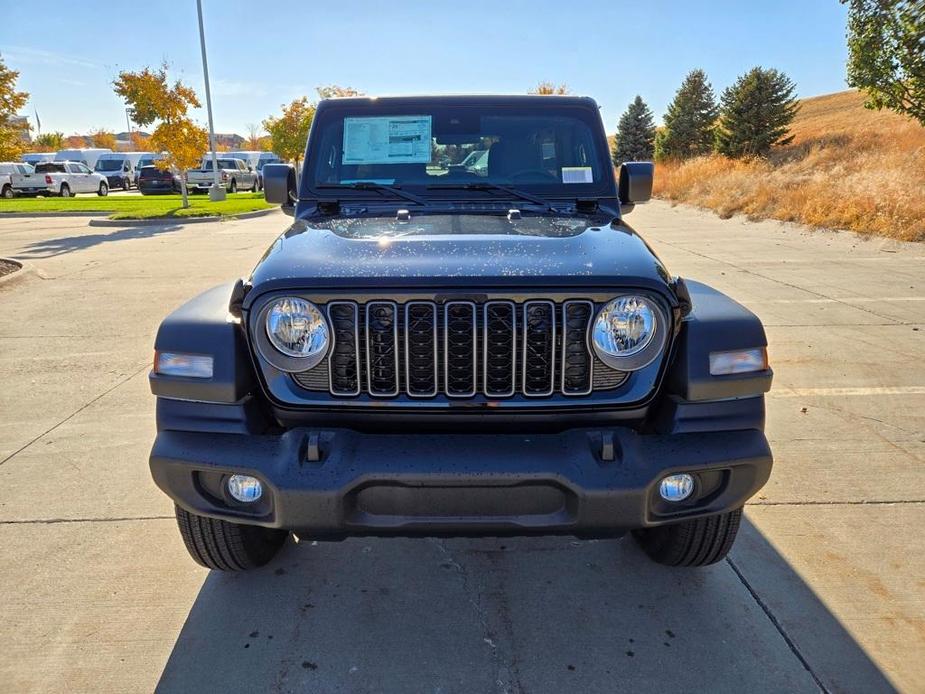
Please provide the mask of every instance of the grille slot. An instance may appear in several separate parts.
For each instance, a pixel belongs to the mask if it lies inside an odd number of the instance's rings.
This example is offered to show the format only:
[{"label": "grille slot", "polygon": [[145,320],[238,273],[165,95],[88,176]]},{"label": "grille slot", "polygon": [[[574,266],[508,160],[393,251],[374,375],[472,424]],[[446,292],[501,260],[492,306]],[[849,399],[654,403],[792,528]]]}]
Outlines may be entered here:
[{"label": "grille slot", "polygon": [[432,302],[416,301],[407,303],[405,307],[404,337],[405,341],[405,371],[406,389],[409,396],[416,397],[433,397],[438,391],[438,332],[437,305]]},{"label": "grille slot", "polygon": [[558,303],[548,300],[530,300],[520,304],[510,300],[492,300],[487,302],[414,300],[401,303],[376,299],[365,304],[346,300],[329,301],[324,308],[330,322],[333,341],[331,351],[317,367],[291,376],[302,389],[340,397],[373,396],[379,398],[406,396],[412,398],[501,398],[522,397],[539,398],[557,393],[571,397],[587,396],[594,392],[615,390],[624,384],[629,374],[606,367],[589,349],[588,328],[595,314],[595,304],[590,300],[574,299]]},{"label": "grille slot", "polygon": [[588,326],[593,314],[593,303],[589,301],[574,300],[563,303],[562,311],[561,392],[567,395],[585,395],[591,393],[593,378],[593,362],[587,339]]},{"label": "grille slot", "polygon": [[484,379],[483,392],[487,397],[508,397],[513,395],[516,389],[516,356],[517,352],[516,307],[512,301],[491,301],[484,304],[483,333],[484,356],[483,361]]},{"label": "grille slot", "polygon": [[369,395],[389,397],[399,394],[398,313],[397,305],[392,302],[369,302],[366,307],[366,344],[368,389]]},{"label": "grille slot", "polygon": [[357,304],[350,302],[330,302],[328,306],[328,314],[334,337],[334,344],[331,354],[327,357],[328,361],[329,384],[330,390],[334,395],[351,396],[358,395],[361,391],[359,371],[360,365],[358,326],[359,321]]},{"label": "grille slot", "polygon": [[471,302],[455,301],[445,303],[444,316],[444,346],[445,392],[449,397],[470,397],[476,394],[477,370],[477,338],[476,305]]},{"label": "grille slot", "polygon": [[556,333],[555,306],[552,301],[525,301],[523,311],[523,378],[522,391],[524,395],[533,397],[551,395],[554,389],[555,371],[555,355]]}]

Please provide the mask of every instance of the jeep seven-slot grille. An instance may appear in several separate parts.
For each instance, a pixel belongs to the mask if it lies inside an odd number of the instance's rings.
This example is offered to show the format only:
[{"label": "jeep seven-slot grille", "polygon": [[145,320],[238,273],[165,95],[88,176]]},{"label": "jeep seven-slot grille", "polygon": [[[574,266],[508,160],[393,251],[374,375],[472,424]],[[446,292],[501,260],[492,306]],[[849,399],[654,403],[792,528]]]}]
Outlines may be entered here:
[{"label": "jeep seven-slot grille", "polygon": [[557,304],[548,300],[531,300],[521,303],[505,300],[494,300],[478,304],[470,301],[449,301],[444,303],[416,300],[401,304],[390,301],[372,301],[362,304],[350,301],[331,301],[325,308],[331,324],[334,345],[326,358],[315,368],[292,376],[301,387],[345,397],[363,394],[384,398],[404,395],[414,398],[447,397],[455,400],[474,397],[503,398],[519,395],[532,398],[555,395],[580,396],[621,386],[628,374],[611,369],[593,356],[587,345],[588,326],[595,313],[591,300],[569,300]]}]

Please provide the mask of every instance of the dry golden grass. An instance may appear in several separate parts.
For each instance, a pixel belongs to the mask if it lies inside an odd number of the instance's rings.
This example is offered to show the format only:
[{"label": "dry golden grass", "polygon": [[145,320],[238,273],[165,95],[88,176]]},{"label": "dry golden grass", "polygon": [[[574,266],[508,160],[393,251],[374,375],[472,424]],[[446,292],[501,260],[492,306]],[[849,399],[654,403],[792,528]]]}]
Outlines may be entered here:
[{"label": "dry golden grass", "polygon": [[925,241],[925,129],[913,120],[885,110],[880,112],[863,109],[863,97],[857,91],[849,91],[802,100],[800,111],[791,129],[795,137],[791,144],[775,150],[767,160],[732,161],[719,156],[700,157],[683,163],[661,162],[656,167],[655,194],[664,199],[692,204],[716,210],[723,218],[742,213],[753,219],[771,218],[819,227],[845,229],[909,241]]}]

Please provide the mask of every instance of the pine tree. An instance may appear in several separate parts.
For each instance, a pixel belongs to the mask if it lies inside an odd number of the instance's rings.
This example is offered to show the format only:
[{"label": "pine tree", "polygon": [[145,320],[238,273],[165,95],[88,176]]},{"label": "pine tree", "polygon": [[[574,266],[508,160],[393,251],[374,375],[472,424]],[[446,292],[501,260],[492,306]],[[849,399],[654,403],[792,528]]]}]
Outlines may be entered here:
[{"label": "pine tree", "polygon": [[653,115],[641,97],[637,95],[620,119],[616,136],[616,143],[612,156],[614,164],[618,166],[624,162],[649,160],[653,158],[654,151],[655,129]]},{"label": "pine tree", "polygon": [[664,127],[657,135],[655,145],[656,158],[685,159],[709,153],[713,149],[714,137],[713,130],[718,111],[713,91],[704,71],[696,68],[685,77],[664,117]]},{"label": "pine tree", "polygon": [[794,96],[795,85],[785,74],[774,69],[754,68],[742,76],[722,93],[720,119],[716,134],[716,150],[729,157],[764,156],[775,146],[788,144],[794,137],[787,134],[799,107]]}]

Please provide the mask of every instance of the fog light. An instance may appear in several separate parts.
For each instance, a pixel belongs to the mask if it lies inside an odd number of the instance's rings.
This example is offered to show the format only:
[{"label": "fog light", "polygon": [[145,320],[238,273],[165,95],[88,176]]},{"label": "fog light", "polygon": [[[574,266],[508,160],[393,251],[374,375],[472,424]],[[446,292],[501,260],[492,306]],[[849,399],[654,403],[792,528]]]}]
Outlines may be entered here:
[{"label": "fog light", "polygon": [[234,499],[243,503],[249,503],[257,501],[262,495],[262,486],[259,480],[251,476],[235,474],[229,477],[227,483],[227,487],[230,494]]},{"label": "fog light", "polygon": [[692,475],[685,473],[670,475],[662,479],[659,488],[659,492],[662,498],[670,502],[680,502],[687,498],[692,494],[694,487],[694,481]]}]

